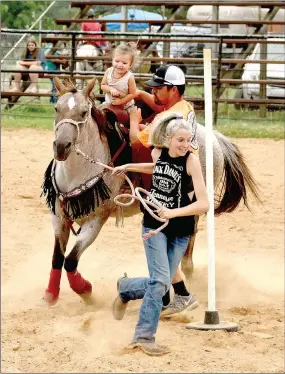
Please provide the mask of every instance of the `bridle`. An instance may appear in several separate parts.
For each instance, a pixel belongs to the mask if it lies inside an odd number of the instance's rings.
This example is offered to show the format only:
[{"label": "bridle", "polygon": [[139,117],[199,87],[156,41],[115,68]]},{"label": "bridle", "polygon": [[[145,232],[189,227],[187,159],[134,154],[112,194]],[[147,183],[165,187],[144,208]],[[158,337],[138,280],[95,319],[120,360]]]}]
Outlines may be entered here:
[{"label": "bridle", "polygon": [[60,126],[66,123],[75,126],[77,130],[77,136],[76,140],[74,144],[78,144],[78,140],[80,133],[79,125],[85,125],[91,117],[91,113],[92,103],[90,99],[89,98],[88,106],[88,110],[86,116],[86,118],[82,121],[76,121],[72,119],[66,118],[65,118],[61,120],[55,124],[55,120],[54,123],[54,129],[55,133],[57,132]]}]

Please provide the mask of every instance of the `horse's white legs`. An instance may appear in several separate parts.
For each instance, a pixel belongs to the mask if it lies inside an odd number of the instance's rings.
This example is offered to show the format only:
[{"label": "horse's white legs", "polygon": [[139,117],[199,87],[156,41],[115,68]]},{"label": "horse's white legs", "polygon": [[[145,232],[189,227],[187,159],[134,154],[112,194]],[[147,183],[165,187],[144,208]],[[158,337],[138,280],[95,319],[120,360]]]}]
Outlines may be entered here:
[{"label": "horse's white legs", "polygon": [[52,268],[50,274],[49,283],[47,288],[45,292],[44,299],[49,306],[55,305],[59,297],[61,274],[64,261],[65,257],[64,255],[69,237],[70,229],[63,223],[59,217],[52,215],[52,222],[54,230],[55,238],[54,249],[52,261]]},{"label": "horse's white legs", "polygon": [[80,233],[77,238],[77,240],[69,255],[65,259],[64,267],[67,272],[68,281],[73,291],[80,295],[90,295],[92,291],[92,286],[90,282],[84,279],[81,275],[77,270],[78,262],[80,257],[86,248],[92,244],[98,235],[102,227],[111,213],[102,211],[102,215],[100,217],[98,216],[93,219],[89,220],[82,225]]}]

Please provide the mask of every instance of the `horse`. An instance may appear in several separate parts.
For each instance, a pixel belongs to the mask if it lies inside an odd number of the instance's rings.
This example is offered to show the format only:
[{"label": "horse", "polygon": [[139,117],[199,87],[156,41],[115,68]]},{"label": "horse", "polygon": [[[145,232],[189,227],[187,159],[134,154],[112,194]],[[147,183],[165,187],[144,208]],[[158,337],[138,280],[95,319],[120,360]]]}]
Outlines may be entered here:
[{"label": "horse", "polygon": [[[91,44],[86,43],[79,45],[79,46],[76,51],[76,57],[82,57],[86,58],[86,59],[79,61],[76,62],[76,71],[80,73],[80,72],[84,72],[103,71],[103,64],[102,60],[90,61],[89,62],[88,58],[93,57],[97,57],[101,55],[102,53],[99,48],[98,48]],[[77,81],[78,87],[79,89],[83,89],[84,85],[84,79],[80,79]]]},{"label": "horse", "polygon": [[[106,118],[101,110],[93,106],[90,97],[95,81],[94,77],[83,91],[64,85],[56,76],[55,83],[60,98],[55,106],[56,113],[55,124],[55,139],[53,143],[54,158],[46,170],[42,188],[42,192],[51,211],[54,234],[54,247],[49,282],[43,299],[50,306],[55,304],[58,300],[62,268],[66,271],[70,287],[75,292],[88,304],[90,300],[92,289],[91,283],[83,278],[77,269],[80,257],[83,253],[95,240],[106,221],[117,209],[114,199],[122,190],[124,177],[112,176],[109,170],[97,164],[95,160],[110,166],[113,162],[107,137],[108,125]],[[247,192],[251,192],[258,199],[258,187],[238,147],[229,139],[216,131],[214,135],[214,183],[216,187],[222,183],[222,187],[216,197],[215,214],[220,214],[234,211],[242,199],[248,208]],[[197,123],[197,131],[199,146],[199,156],[205,178],[205,128]],[[69,254],[65,255],[67,245],[73,222],[77,223],[80,227],[75,243]],[[182,262],[182,270],[187,273],[192,263],[192,250],[187,253]],[[139,210],[139,204],[130,212],[126,209],[127,215],[137,214]],[[80,147],[81,155],[74,150]],[[192,243],[194,247],[195,234]]]}]

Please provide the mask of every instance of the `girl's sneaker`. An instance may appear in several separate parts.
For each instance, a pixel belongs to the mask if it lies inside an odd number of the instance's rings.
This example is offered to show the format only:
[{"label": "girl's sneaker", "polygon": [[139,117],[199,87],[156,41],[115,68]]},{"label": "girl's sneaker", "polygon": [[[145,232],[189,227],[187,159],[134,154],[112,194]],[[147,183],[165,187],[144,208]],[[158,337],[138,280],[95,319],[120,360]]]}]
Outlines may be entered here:
[{"label": "girl's sneaker", "polygon": [[199,305],[198,301],[197,301],[195,296],[191,295],[187,296],[182,296],[175,294],[173,300],[170,304],[168,308],[162,311],[160,316],[163,317],[168,317],[180,314],[184,314],[185,311],[188,311],[196,309]]}]

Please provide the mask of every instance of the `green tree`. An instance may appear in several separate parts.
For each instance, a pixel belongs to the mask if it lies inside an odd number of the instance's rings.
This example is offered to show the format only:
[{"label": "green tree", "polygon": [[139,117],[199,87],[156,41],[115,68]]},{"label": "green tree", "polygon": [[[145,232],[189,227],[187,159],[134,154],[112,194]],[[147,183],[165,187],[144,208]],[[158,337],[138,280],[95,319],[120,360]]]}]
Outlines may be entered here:
[{"label": "green tree", "polygon": [[15,1],[11,2],[5,1],[1,1],[1,17],[2,25],[7,28],[28,29],[32,24],[38,17],[42,12],[50,3],[49,1]]}]

